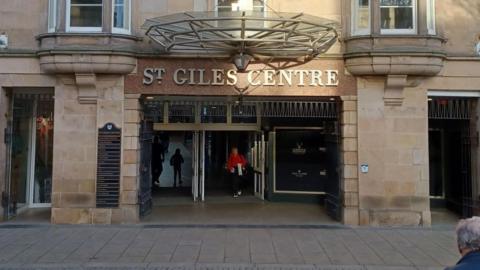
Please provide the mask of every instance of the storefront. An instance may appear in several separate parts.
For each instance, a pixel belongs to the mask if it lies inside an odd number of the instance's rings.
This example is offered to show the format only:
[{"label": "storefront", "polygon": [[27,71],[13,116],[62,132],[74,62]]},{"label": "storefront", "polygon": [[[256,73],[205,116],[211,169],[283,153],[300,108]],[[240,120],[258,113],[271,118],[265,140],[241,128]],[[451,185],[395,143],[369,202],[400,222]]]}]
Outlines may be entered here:
[{"label": "storefront", "polygon": [[[249,162],[249,169],[245,179],[244,195],[256,197],[260,200],[278,201],[301,200],[326,206],[327,212],[336,220],[341,220],[340,194],[342,142],[342,98],[353,99],[356,93],[354,78],[346,74],[341,60],[317,60],[288,69],[273,69],[261,63],[249,64],[249,70],[238,72],[234,65],[222,60],[148,59],[139,59],[137,73],[127,76],[125,81],[126,93],[139,96],[141,115],[139,119],[141,144],[140,150],[142,174],[140,180],[140,215],[148,215],[152,206],[152,196],[160,196],[161,190],[177,187],[168,162],[176,149],[180,150],[185,160],[182,181],[182,191],[191,196],[193,201],[208,202],[210,196],[231,196],[231,188],[225,166],[231,148],[236,146]],[[164,161],[158,187],[152,183],[152,160],[155,154],[151,147],[156,138],[164,147]],[[241,85],[248,86],[240,90]],[[277,61],[276,65],[285,64]]]},{"label": "storefront", "polygon": [[[110,224],[142,222],[149,218],[156,199],[176,188],[189,205],[206,205],[220,196],[234,200],[224,165],[232,148],[236,146],[249,162],[243,197],[268,203],[300,201],[348,225],[403,225],[428,226],[435,222],[437,207],[459,216],[474,216],[479,210],[478,107],[480,80],[478,55],[472,50],[478,42],[478,33],[467,27],[458,27],[453,17],[462,17],[467,25],[478,25],[478,17],[465,15],[471,7],[448,1],[421,0],[403,1],[313,1],[261,0],[131,1],[102,0],[81,4],[70,1],[17,1],[3,2],[0,43],[0,131],[4,143],[0,144],[0,185],[4,220],[12,219],[30,209],[44,208],[53,224]],[[159,153],[154,143],[162,144],[162,171],[157,184],[152,179],[154,153]],[[169,162],[178,149],[184,160],[180,178]],[[30,24],[21,20],[28,15]]]}]

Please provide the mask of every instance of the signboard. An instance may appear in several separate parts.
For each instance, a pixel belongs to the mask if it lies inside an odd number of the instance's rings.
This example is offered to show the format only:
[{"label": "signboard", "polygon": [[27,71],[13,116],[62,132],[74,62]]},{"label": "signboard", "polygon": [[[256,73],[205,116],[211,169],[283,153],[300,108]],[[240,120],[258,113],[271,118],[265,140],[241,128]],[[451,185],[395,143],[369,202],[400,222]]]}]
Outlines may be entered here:
[{"label": "signboard", "polygon": [[336,168],[328,168],[328,154],[325,145],[325,136],[320,130],[277,130],[276,135],[275,151],[276,155],[275,166],[276,173],[275,188],[275,192],[304,193],[320,193],[325,191],[325,185],[330,172],[328,171]]},{"label": "signboard", "polygon": [[98,134],[97,170],[96,197],[96,204],[97,208],[114,208],[119,206],[121,164],[121,130],[117,128],[113,123],[107,123],[103,128],[99,129]]},{"label": "signboard", "polygon": [[241,90],[243,95],[260,96],[294,96],[298,97],[305,96],[333,96],[356,95],[356,82],[355,77],[349,74],[345,69],[343,59],[317,59],[304,63],[284,61],[275,61],[267,63],[257,62],[250,63],[246,71],[238,71],[230,60],[198,59],[149,59],[138,59],[137,72],[125,76],[125,91],[129,94],[176,95],[237,96]]}]

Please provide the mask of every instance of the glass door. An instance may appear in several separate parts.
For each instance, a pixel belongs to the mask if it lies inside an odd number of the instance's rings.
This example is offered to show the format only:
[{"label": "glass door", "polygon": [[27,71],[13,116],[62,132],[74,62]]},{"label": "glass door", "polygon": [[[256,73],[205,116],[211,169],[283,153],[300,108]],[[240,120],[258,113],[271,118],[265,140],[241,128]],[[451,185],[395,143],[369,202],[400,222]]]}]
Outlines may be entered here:
[{"label": "glass door", "polygon": [[193,141],[192,164],[193,173],[192,182],[192,196],[194,201],[199,201],[197,200],[204,201],[205,199],[205,131],[195,131],[193,135]]},{"label": "glass door", "polygon": [[256,197],[264,201],[265,181],[265,148],[266,150],[265,141],[265,137],[263,132],[256,132],[255,137],[254,144],[252,150],[252,164],[254,172],[254,192]]},{"label": "glass door", "polygon": [[17,212],[28,207],[49,207],[51,202],[52,173],[53,151],[53,102],[52,95],[14,94],[12,100],[10,126],[9,153],[9,158],[8,163],[10,167],[7,182],[8,200],[7,219],[15,216]]},{"label": "glass door", "polygon": [[196,201],[198,200],[198,194],[199,172],[199,142],[200,132],[196,131],[194,132],[193,132],[192,153],[192,168],[193,172],[192,177],[192,187],[191,185],[192,190],[191,191],[193,200]]}]

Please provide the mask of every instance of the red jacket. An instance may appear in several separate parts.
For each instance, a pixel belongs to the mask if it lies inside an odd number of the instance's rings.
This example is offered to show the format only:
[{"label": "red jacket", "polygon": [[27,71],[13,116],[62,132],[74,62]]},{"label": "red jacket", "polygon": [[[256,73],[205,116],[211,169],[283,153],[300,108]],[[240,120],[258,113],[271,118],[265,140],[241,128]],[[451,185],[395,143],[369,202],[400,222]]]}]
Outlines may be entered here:
[{"label": "red jacket", "polygon": [[230,172],[238,166],[237,164],[241,164],[242,168],[245,168],[247,161],[241,154],[237,154],[237,155],[230,154],[227,164],[227,168],[229,172]]}]

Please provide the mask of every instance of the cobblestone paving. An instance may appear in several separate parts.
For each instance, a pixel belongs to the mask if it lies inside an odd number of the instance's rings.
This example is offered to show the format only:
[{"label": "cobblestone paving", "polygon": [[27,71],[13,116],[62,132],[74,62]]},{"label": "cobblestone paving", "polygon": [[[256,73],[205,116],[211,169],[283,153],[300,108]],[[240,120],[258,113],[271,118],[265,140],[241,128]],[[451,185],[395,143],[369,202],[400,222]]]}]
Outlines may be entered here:
[{"label": "cobblestone paving", "polygon": [[340,227],[325,228],[297,227],[288,228],[262,227],[243,228],[227,227],[171,227],[137,226],[30,226],[23,227],[9,226],[0,226],[0,269],[166,269],[177,270],[198,269],[239,270],[262,269],[268,270],[281,269],[388,269],[396,270],[409,269],[442,269],[446,266],[454,264],[458,259],[453,230],[444,228],[430,229],[388,229],[360,228],[356,229]]}]

